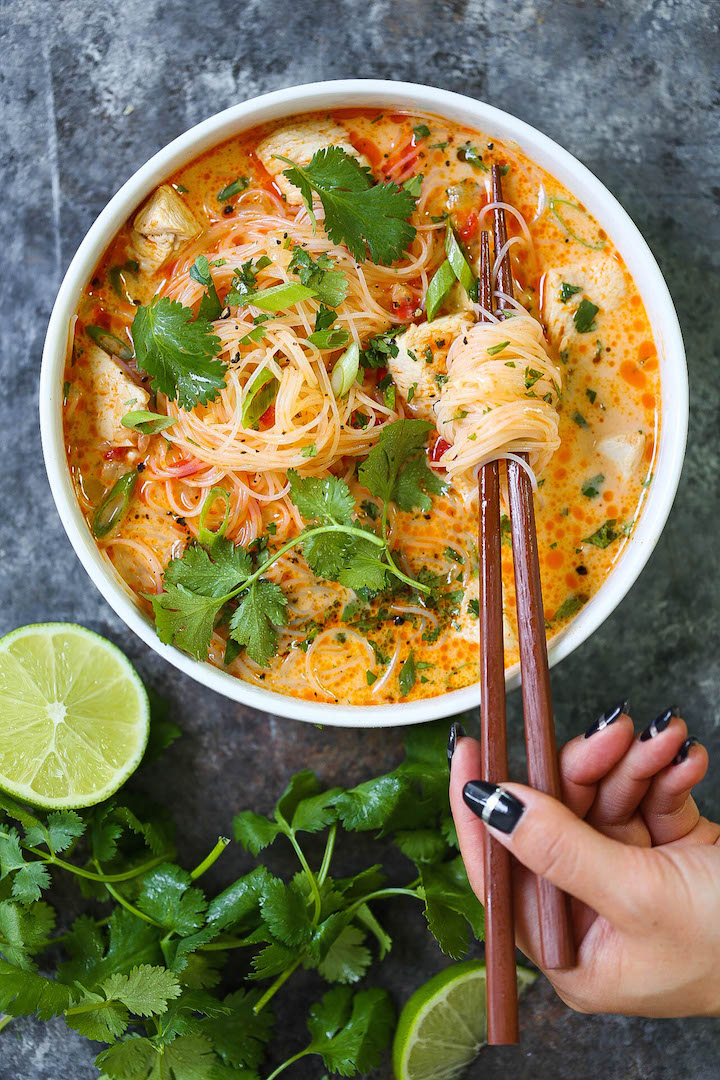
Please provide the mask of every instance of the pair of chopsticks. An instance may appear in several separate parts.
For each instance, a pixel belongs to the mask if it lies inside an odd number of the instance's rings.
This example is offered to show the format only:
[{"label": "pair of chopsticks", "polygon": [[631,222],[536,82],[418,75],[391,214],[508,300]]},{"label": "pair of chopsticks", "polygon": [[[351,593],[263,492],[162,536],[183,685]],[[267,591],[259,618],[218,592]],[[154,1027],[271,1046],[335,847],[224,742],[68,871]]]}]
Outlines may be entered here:
[{"label": "pair of chopsticks", "polygon": [[[507,460],[507,480],[513,554],[529,784],[559,799],[561,790],[552,705],[532,487],[526,471],[515,461]],[[496,784],[508,779],[503,622],[499,462],[494,460],[483,467],[479,477],[479,499],[481,706],[481,742],[482,778]],[[489,1045],[509,1044],[518,1042],[518,1017],[511,860],[509,851],[486,833],[484,848],[487,988]],[[542,878],[537,878],[537,893],[543,967],[550,969],[572,967],[576,959],[570,916],[569,897]],[[480,265],[480,304],[488,312],[494,311],[489,238],[487,231],[482,232]],[[515,294],[510,255],[506,252],[497,270],[497,291],[511,297]],[[496,207],[493,212],[494,250],[499,254],[508,239],[504,208]],[[492,197],[495,204],[503,202],[502,181],[499,166],[492,166]],[[502,316],[504,303],[501,299],[496,314]]]}]

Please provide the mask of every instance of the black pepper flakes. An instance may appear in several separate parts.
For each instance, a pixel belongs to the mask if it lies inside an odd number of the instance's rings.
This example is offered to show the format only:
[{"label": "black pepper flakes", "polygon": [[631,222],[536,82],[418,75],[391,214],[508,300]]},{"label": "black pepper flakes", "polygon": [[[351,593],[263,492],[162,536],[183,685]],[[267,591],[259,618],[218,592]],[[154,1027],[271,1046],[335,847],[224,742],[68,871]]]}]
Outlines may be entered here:
[{"label": "black pepper flakes", "polygon": [[231,216],[234,212],[234,207],[231,205],[226,205],[223,209],[223,214],[226,216]]},{"label": "black pepper flakes", "polygon": [[586,576],[588,573],[588,569],[584,565],[580,565],[575,568],[577,574],[581,576]]}]

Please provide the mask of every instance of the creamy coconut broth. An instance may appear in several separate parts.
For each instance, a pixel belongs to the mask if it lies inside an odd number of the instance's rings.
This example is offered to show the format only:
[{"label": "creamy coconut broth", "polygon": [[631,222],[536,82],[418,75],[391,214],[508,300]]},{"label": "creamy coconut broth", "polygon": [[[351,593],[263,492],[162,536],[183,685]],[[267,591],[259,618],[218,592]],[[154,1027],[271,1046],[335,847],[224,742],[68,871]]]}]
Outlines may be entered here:
[{"label": "creamy coconut broth", "polygon": [[[651,480],[659,426],[660,381],[656,349],[640,296],[615,247],[572,194],[518,150],[477,131],[419,113],[354,109],[285,119],[231,138],[179,170],[144,203],[114,238],[81,298],[65,375],[64,410],[68,461],[80,507],[102,553],[165,639],[251,683],[304,699],[364,705],[431,697],[478,680],[477,497],[472,455],[477,426],[498,453],[528,448],[538,483],[536,513],[548,638],[561,631],[600,587],[626,545]],[[475,341],[475,282],[437,274],[453,241],[475,279],[481,228],[489,228],[489,165],[507,166],[503,180],[518,304],[513,317],[490,328],[473,346],[492,359],[475,410],[456,404],[463,343]],[[361,189],[392,181],[404,192],[410,229],[392,260],[373,233],[370,255],[325,230],[322,204],[314,188],[315,228],[299,188],[281,172],[311,165],[315,151],[331,146],[343,150],[335,164]],[[375,465],[364,465],[384,430],[406,418],[430,422],[402,431],[399,472],[409,487],[385,500]],[[510,529],[503,533],[506,667],[518,660]],[[329,525],[317,512],[317,500],[340,499],[327,532],[290,547],[301,531]],[[509,405],[513,421],[507,437],[492,426]],[[531,439],[524,422],[542,424]],[[400,229],[396,200],[390,228]]]}]

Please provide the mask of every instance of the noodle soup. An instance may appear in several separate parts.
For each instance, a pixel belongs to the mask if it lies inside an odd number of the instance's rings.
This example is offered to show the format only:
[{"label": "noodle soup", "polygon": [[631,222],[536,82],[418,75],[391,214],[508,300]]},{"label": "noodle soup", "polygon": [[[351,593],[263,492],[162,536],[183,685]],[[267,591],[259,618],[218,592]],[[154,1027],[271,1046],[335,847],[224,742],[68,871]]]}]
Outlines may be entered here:
[{"label": "noodle soup", "polygon": [[[228,140],[179,170],[137,211],[113,240],[82,297],[64,383],[67,456],[78,500],[100,549],[141,605],[154,613],[161,637],[253,684],[309,700],[367,705],[429,697],[476,682],[478,677],[477,470],[486,457],[526,453],[538,485],[536,509],[548,637],[560,631],[600,586],[625,545],[650,484],[658,430],[659,370],[649,324],[634,284],[607,237],[567,190],[515,148],[435,117],[401,111],[343,110],[282,120]],[[503,165],[516,300],[494,299],[513,316],[481,327],[475,285],[480,232],[489,225],[489,165]],[[504,520],[505,665],[517,662],[512,552]]]}]

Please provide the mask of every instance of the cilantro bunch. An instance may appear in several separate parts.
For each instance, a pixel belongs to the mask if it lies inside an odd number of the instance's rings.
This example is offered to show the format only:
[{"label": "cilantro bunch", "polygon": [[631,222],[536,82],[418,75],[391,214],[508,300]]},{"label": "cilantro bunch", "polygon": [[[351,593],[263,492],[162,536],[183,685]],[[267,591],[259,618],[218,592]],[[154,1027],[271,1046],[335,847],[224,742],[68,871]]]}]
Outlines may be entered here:
[{"label": "cilantro bunch", "polygon": [[220,495],[229,505],[229,496],[221,489],[212,489],[201,512],[199,538],[185,549],[181,557],[170,561],[163,576],[163,593],[146,595],[153,607],[158,635],[164,643],[174,644],[198,658],[206,658],[215,626],[220,621],[228,621],[229,639],[225,660],[228,664],[243,648],[254,662],[265,666],[277,652],[280,628],[286,623],[287,598],[281,586],[269,580],[266,573],[277,560],[299,545],[311,570],[318,578],[334,580],[353,590],[365,589],[377,593],[389,588],[393,578],[420,593],[429,594],[430,586],[405,574],[397,565],[388,540],[388,507],[392,501],[403,511],[431,509],[430,493],[440,493],[445,489],[441,479],[427,467],[425,448],[431,423],[420,420],[400,420],[381,429],[378,444],[359,468],[359,479],[371,494],[383,501],[378,532],[355,517],[355,500],[345,481],[332,475],[301,477],[294,469],[288,472],[291,496],[308,526],[298,535],[272,550],[269,535],[253,542],[248,548],[233,544],[224,535],[228,514],[215,534],[203,526],[207,509]]},{"label": "cilantro bunch", "polygon": [[[63,1017],[69,1028],[106,1045],[95,1061],[105,1080],[272,1080],[301,1057],[316,1054],[330,1074],[363,1075],[379,1063],[393,1031],[395,1010],[387,992],[373,987],[352,988],[393,945],[376,904],[391,899],[421,906],[429,929],[445,952],[457,958],[467,950],[471,934],[482,937],[483,912],[465,877],[448,806],[444,724],[416,728],[406,736],[406,759],[391,772],[350,789],[324,788],[308,770],[294,776],[269,817],[245,809],[234,817],[234,838],[255,857],[274,843],[286,843],[297,859],[298,872],[284,880],[260,862],[213,897],[201,888],[201,879],[231,842],[222,836],[198,865],[188,870],[176,861],[172,824],[164,811],[129,791],[85,812],[34,813],[4,796],[0,808],[0,1013],[0,1028],[19,1016]],[[309,1041],[270,1071],[262,1065],[268,1047],[278,1061],[270,1003],[278,992],[286,993],[294,970],[313,970],[319,980],[330,986],[308,1012]],[[372,832],[393,843],[415,865],[408,882],[389,883],[379,862],[342,878],[332,874],[332,862],[346,832]],[[88,901],[88,911],[56,934],[51,875],[73,878]],[[177,727],[154,717],[149,756],[179,734]],[[321,841],[322,856],[314,867],[304,845],[310,834]]]}]

